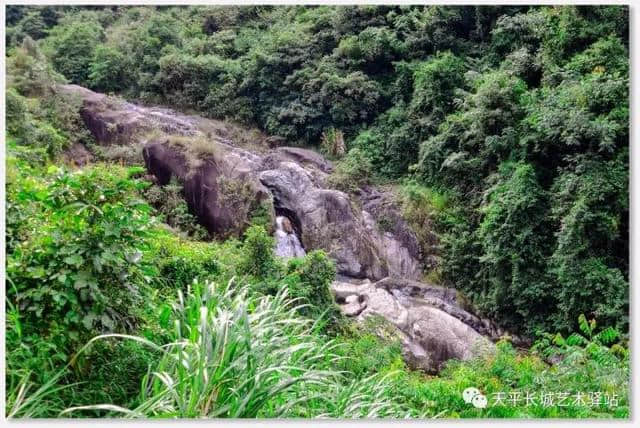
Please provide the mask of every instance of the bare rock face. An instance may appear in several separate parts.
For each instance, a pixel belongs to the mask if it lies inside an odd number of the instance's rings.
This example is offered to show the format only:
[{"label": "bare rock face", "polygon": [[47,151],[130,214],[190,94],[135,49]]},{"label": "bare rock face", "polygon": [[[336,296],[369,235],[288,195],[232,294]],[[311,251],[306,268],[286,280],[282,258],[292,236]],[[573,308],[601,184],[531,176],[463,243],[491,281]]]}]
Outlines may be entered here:
[{"label": "bare rock face", "polygon": [[295,147],[278,147],[277,152],[281,153],[293,161],[302,165],[311,165],[325,173],[330,173],[333,169],[332,164],[321,155],[318,153],[311,150]]},{"label": "bare rock face", "polygon": [[[249,225],[252,214],[260,207],[265,207],[275,221],[275,214],[287,217],[306,250],[324,249],[335,259],[340,273],[354,277],[380,279],[390,275],[418,279],[421,273],[419,254],[409,229],[399,227],[391,231],[382,231],[372,215],[348,194],[326,187],[326,176],[334,167],[318,152],[296,147],[280,147],[258,153],[235,146],[218,122],[196,116],[188,116],[163,108],[143,107],[94,92],[76,85],[59,85],[57,91],[82,100],[81,114],[85,123],[100,144],[125,143],[139,145],[148,171],[155,176],[160,185],[167,184],[173,176],[183,184],[186,201],[190,210],[213,235],[220,237],[240,234]],[[196,141],[200,147],[198,152],[188,145]],[[182,137],[182,144],[172,142],[173,137]]]},{"label": "bare rock face", "polygon": [[[459,308],[455,302],[455,290],[430,286],[421,287],[424,297],[409,297],[407,293],[397,293],[393,291],[405,291],[400,288],[388,288],[394,283],[384,279],[375,283],[365,281],[360,283],[335,281],[332,285],[332,291],[344,315],[354,317],[361,321],[372,315],[382,316],[399,330],[405,358],[412,367],[432,373],[439,371],[444,363],[451,359],[468,360],[494,350],[494,344],[480,332],[464,321],[474,316]],[[450,312],[435,304],[439,302],[448,309],[456,308]],[[414,287],[416,283],[411,283],[408,287]]]},{"label": "bare rock face", "polygon": [[85,124],[100,144],[109,144],[114,143],[123,144],[132,143],[147,131],[158,130],[175,135],[195,135],[197,131],[197,117],[182,115],[167,109],[152,107],[142,107],[125,101],[111,98],[106,95],[94,92],[77,85],[57,85],[55,91],[67,96],[81,99],[83,103],[80,114]]},{"label": "bare rock face", "polygon": [[259,177],[261,182],[269,189],[274,198],[276,211],[287,213],[298,225],[303,246],[307,249],[324,249],[336,260],[338,271],[347,275],[363,278],[379,278],[387,276],[386,263],[366,230],[361,214],[352,206],[349,196],[337,190],[320,188],[315,185],[311,174],[297,163],[284,161],[277,168],[261,172]]},{"label": "bare rock face", "polygon": [[[147,170],[157,178],[158,184],[163,185],[168,184],[172,177],[176,177],[183,185],[185,198],[190,211],[197,216],[199,222],[213,234],[220,237],[239,236],[249,223],[253,213],[262,205],[273,216],[271,194],[256,179],[250,162],[237,153],[218,156],[208,156],[194,167],[189,165],[185,153],[165,141],[153,141],[144,145],[143,154]],[[220,147],[221,154],[228,149]]]},{"label": "bare rock face", "polygon": [[334,168],[323,156],[311,150],[282,146],[282,141],[249,150],[235,144],[223,123],[195,116],[187,116],[167,109],[140,106],[105,96],[75,85],[58,85],[58,92],[82,101],[81,116],[99,144],[130,144],[139,147],[148,171],[163,186],[175,178],[182,184],[187,205],[202,225],[217,237],[240,235],[250,223],[251,217],[260,209],[261,216],[267,211],[275,224],[276,215],[280,217],[282,233],[295,235],[306,251],[323,248],[335,261],[338,273],[351,279],[332,284],[334,295],[344,314],[359,320],[372,315],[382,316],[394,325],[404,346],[406,358],[412,366],[433,372],[439,370],[443,362],[451,358],[468,359],[494,348],[488,338],[495,339],[504,333],[489,321],[477,317],[457,305],[455,291],[418,282],[422,274],[424,257],[417,239],[387,195],[373,188],[363,189],[358,197],[327,187],[327,175]]},{"label": "bare rock face", "polygon": [[377,246],[383,250],[386,259],[390,261],[389,271],[399,276],[411,278],[419,278],[423,270],[422,256],[419,242],[415,234],[404,219],[397,207],[395,201],[387,194],[371,187],[367,187],[361,190],[359,198],[365,214],[365,223],[377,241]]}]

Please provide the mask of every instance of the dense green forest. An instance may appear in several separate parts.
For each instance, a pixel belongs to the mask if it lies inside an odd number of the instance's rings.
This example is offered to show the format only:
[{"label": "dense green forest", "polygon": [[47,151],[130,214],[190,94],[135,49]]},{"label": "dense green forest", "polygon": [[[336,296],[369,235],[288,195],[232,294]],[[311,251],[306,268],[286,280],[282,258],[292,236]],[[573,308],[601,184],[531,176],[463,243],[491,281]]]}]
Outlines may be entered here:
[{"label": "dense green forest", "polygon": [[[629,331],[629,15],[625,6],[492,6],[222,7],[40,7],[6,6],[6,90],[7,416],[20,417],[84,416],[233,417],[628,417]],[[273,254],[274,241],[264,224],[253,224],[240,239],[212,240],[188,210],[176,183],[160,188],[146,181],[142,161],[118,162],[94,142],[73,105],[50,90],[65,81],[142,104],[162,105],[256,129],[276,139],[322,152],[336,164],[330,183],[348,193],[368,184],[392,189],[423,247],[434,247],[434,261],[424,274],[429,281],[457,289],[474,310],[534,342],[530,350],[515,349],[508,337],[498,343],[496,355],[465,362],[451,361],[436,377],[406,368],[399,345],[379,319],[356,325],[335,310],[329,288],[337,269],[321,249],[284,263]],[[464,403],[460,392],[470,385],[491,393],[603,392],[619,403],[476,407]],[[92,151],[96,161],[78,169],[68,164],[69,148],[78,142]]]}]

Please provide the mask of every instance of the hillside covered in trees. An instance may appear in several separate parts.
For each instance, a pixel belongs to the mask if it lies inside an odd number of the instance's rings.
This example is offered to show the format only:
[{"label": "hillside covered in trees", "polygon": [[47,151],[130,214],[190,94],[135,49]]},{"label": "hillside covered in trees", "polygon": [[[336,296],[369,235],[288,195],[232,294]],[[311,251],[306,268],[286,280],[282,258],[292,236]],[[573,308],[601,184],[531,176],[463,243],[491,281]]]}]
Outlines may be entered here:
[{"label": "hillside covered in trees", "polygon": [[[152,7],[6,6],[7,299],[7,416],[46,416],[237,417],[628,417],[629,364],[629,15],[625,6],[432,6]],[[345,275],[376,281],[393,274],[395,265],[416,283],[454,290],[454,311],[479,333],[499,331],[494,352],[444,364],[435,376],[409,366],[401,341],[388,321],[374,316],[356,322],[346,317],[334,284]],[[609,399],[590,405],[496,405],[478,409],[463,400],[461,387],[477,387],[486,394],[603,392]],[[205,181],[207,161],[232,155],[247,163],[227,169],[215,163],[219,192],[213,221],[197,209],[188,187],[193,180]],[[342,215],[329,230],[347,249],[327,244],[303,214],[347,199],[350,212],[373,212],[373,227],[356,215]],[[312,178],[296,192],[325,196],[298,213],[284,198],[279,176],[263,172],[274,165]],[[389,236],[410,236],[411,264],[386,261]],[[238,177],[253,173],[279,200],[265,206]],[[185,159],[164,182],[155,164],[169,148]],[[275,253],[284,234],[308,251],[285,259]],[[370,209],[373,197],[386,200],[393,208]],[[183,134],[169,136],[168,121]],[[298,156],[294,166],[277,156]]]}]

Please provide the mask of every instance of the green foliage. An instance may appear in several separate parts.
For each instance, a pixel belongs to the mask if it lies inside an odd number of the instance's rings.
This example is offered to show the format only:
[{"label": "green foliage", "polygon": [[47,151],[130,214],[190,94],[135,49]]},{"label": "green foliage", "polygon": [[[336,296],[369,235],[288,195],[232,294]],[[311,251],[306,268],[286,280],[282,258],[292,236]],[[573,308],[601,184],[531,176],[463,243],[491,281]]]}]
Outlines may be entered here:
[{"label": "green foliage", "polygon": [[370,316],[361,324],[350,324],[348,330],[336,339],[343,345],[337,350],[343,358],[338,364],[338,368],[351,373],[357,377],[365,377],[377,373],[385,373],[404,368],[404,363],[402,357],[402,345],[394,326],[380,316]]},{"label": "green foliage", "polygon": [[412,65],[413,71],[413,95],[408,108],[409,114],[420,130],[420,136],[425,136],[435,132],[439,124],[447,114],[454,110],[455,90],[463,87],[465,82],[463,76],[465,70],[463,60],[449,52],[441,52],[428,61]]},{"label": "green foliage", "polygon": [[482,179],[495,170],[499,161],[507,159],[512,148],[517,148],[515,129],[515,125],[522,115],[520,100],[526,89],[526,85],[519,79],[499,71],[485,74],[474,81],[475,92],[466,94],[463,103],[462,111],[449,115],[439,128],[439,133],[430,138],[421,145],[418,172],[427,183],[441,183],[461,191],[477,191]]},{"label": "green foliage", "polygon": [[[553,308],[555,294],[548,287],[549,282],[541,274],[544,270],[544,261],[548,256],[549,251],[548,242],[545,238],[549,233],[545,219],[546,205],[546,196],[539,184],[533,168],[530,164],[521,163],[514,165],[506,165],[502,167],[504,177],[489,191],[487,204],[481,207],[484,216],[478,232],[478,237],[483,249],[483,256],[480,260],[482,274],[486,276],[489,290],[484,290],[483,303],[487,312],[495,313],[508,306],[515,308],[516,312],[509,315],[514,320],[515,326],[525,324],[530,328],[544,322],[550,314],[546,311]],[[469,289],[471,294],[478,292],[476,287]]]},{"label": "green foliage", "polygon": [[253,225],[248,228],[245,232],[245,237],[243,245],[243,258],[239,263],[239,270],[243,273],[257,277],[266,278],[278,272],[279,266],[275,256],[274,247],[275,249],[275,239],[267,233],[263,226]]},{"label": "green foliage", "polygon": [[356,147],[350,150],[345,157],[338,162],[333,173],[329,178],[329,183],[333,186],[340,190],[348,192],[355,191],[363,185],[368,183],[372,172],[372,167],[371,162],[365,152]]},{"label": "green foliage", "polygon": [[325,153],[335,158],[339,158],[345,155],[346,149],[344,138],[342,131],[331,128],[323,133],[321,145]]},{"label": "green foliage", "polygon": [[379,176],[396,177],[407,172],[409,165],[415,161],[418,149],[418,134],[414,124],[409,117],[406,109],[401,104],[388,110],[379,116],[371,127],[361,132],[352,142],[353,150],[357,149],[366,155],[373,168]]},{"label": "green foliage", "polygon": [[236,268],[242,258],[243,250],[236,240],[228,240],[223,245],[215,242],[195,241],[169,228],[155,229],[148,250],[149,262],[157,266],[159,274],[154,280],[156,287],[160,292],[160,297],[165,300],[173,298],[176,289],[181,290],[187,290],[194,280],[204,281],[218,279],[227,281],[238,273]]},{"label": "green foliage", "polygon": [[[158,362],[159,354],[152,349],[133,341],[113,342],[103,341],[95,344],[79,353],[76,357],[72,368],[67,376],[67,382],[73,386],[66,390],[64,398],[66,403],[72,403],[76,405],[89,405],[104,402],[122,406],[130,405],[136,398],[139,392],[140,385],[150,366]],[[93,414],[86,415],[96,417],[103,416],[106,412],[97,411]]]},{"label": "green foliage", "polygon": [[597,324],[595,319],[588,320],[583,313],[578,318],[579,333],[575,332],[564,338],[561,333],[554,334],[542,333],[532,347],[532,351],[548,359],[562,360],[563,365],[578,364],[594,372],[594,377],[607,376],[606,370],[610,370],[611,379],[615,382],[626,382],[623,373],[629,362],[629,351],[619,331],[612,327],[607,327],[597,330]]},{"label": "green foliage", "polygon": [[287,278],[284,278],[288,285],[288,294],[293,298],[298,298],[303,300],[301,301],[309,306],[302,309],[302,313],[307,315],[313,318],[317,318],[326,312],[330,321],[333,322],[338,313],[330,289],[330,284],[334,280],[336,273],[335,263],[330,259],[324,251],[320,250],[314,250],[305,255],[301,260],[292,259],[287,266]]},{"label": "green foliage", "polygon": [[[428,383],[420,383],[410,380],[402,386],[410,398],[416,399],[415,405],[419,408],[427,403],[428,412],[432,414],[447,408],[443,417],[451,416],[455,417],[524,418],[546,418],[561,417],[566,418],[607,417],[611,415],[618,417],[627,417],[629,408],[627,395],[628,379],[625,374],[629,363],[622,363],[615,368],[601,364],[587,356],[576,359],[566,359],[554,366],[548,366],[535,355],[521,355],[507,342],[499,342],[495,356],[487,359],[478,359],[467,364],[453,362],[441,373],[440,378]],[[461,401],[461,391],[468,386],[477,387],[485,394],[492,405],[483,410],[475,409]],[[576,393],[584,393],[585,402],[589,402],[588,391],[600,391],[610,397],[615,395],[619,401],[617,407],[609,407],[602,399],[601,404],[591,407],[587,404],[572,402]],[[537,398],[535,404],[526,407],[522,401],[515,406],[495,404],[497,394],[507,397],[512,393],[519,393],[522,399],[528,392]],[[572,400],[567,406],[559,406],[557,402],[549,406],[542,405],[540,393],[555,394],[568,392]]]},{"label": "green foliage", "polygon": [[145,197],[150,204],[156,209],[159,216],[164,222],[180,231],[184,232],[188,236],[195,240],[203,240],[209,237],[208,233],[198,222],[197,218],[189,212],[188,207],[182,193],[182,186],[173,179],[170,183],[164,186],[151,186],[145,190]]},{"label": "green foliage", "polygon": [[[373,382],[357,382],[358,388],[343,386],[340,374],[323,369],[336,359],[331,341],[320,343],[313,333],[310,321],[299,318],[296,307],[284,291],[273,297],[251,298],[246,288],[237,290],[211,283],[202,285],[196,284],[188,294],[173,305],[170,318],[178,328],[172,328],[171,344],[163,348],[141,337],[121,336],[124,340],[133,340],[161,352],[162,356],[143,381],[137,407],[130,409],[109,405],[104,407],[99,405],[66,409],[65,413],[104,409],[130,417],[271,417],[294,416],[306,411],[308,416],[317,416],[323,413],[336,416],[321,394],[335,398],[331,390],[341,391],[340,398],[354,414],[376,416],[400,416],[399,406],[373,400],[371,395],[359,393],[368,389],[370,393],[380,389],[381,381],[375,388]],[[114,335],[106,335],[93,340],[104,340]],[[336,414],[345,415],[347,411],[343,410]]]},{"label": "green foliage", "polygon": [[343,58],[351,65],[367,70],[378,73],[389,67],[392,61],[403,54],[404,47],[398,39],[396,33],[390,29],[385,27],[368,27],[356,35],[347,37],[341,40],[337,48],[337,53],[339,58]]},{"label": "green foliage", "polygon": [[24,135],[28,117],[29,117],[29,111],[26,98],[22,96],[13,88],[9,88],[6,93],[6,129],[9,134],[15,137]]},{"label": "green foliage", "polygon": [[29,37],[25,38],[20,46],[13,49],[7,59],[7,86],[14,89],[23,96],[39,96],[48,95],[52,84],[64,82],[64,77],[57,73],[46,59],[37,44]]},{"label": "green foliage", "polygon": [[50,50],[51,61],[55,69],[71,81],[78,84],[87,85],[89,81],[90,67],[95,51],[103,36],[103,30],[99,23],[91,20],[83,20],[79,17],[64,25],[56,26],[50,31],[50,35],[47,39],[47,49]]},{"label": "green foliage", "polygon": [[[97,331],[115,331],[136,323],[135,302],[141,298],[139,287],[144,285],[143,276],[151,273],[140,257],[151,222],[149,215],[149,207],[135,196],[136,182],[107,168],[98,166],[89,170],[72,173],[53,167],[41,178],[18,176],[10,191],[12,201],[34,214],[26,225],[17,225],[21,229],[10,233],[21,238],[7,260],[7,273],[13,285],[7,296],[20,310],[28,325],[33,326],[36,318],[42,330],[60,334],[59,328],[64,328],[67,340],[78,341]],[[9,225],[18,223],[9,220]]]},{"label": "green foliage", "polygon": [[451,216],[449,206],[449,199],[447,194],[422,185],[415,181],[408,181],[401,187],[398,197],[403,216],[415,234],[417,238],[421,248],[424,261],[429,263],[428,256],[434,256],[438,253],[437,249],[439,242],[438,238],[434,230],[436,227],[436,221],[444,223],[446,218]]},{"label": "green foliage", "polygon": [[551,258],[551,270],[561,285],[556,291],[559,298],[558,325],[566,325],[572,322],[571,314],[586,313],[607,324],[614,325],[624,330],[628,328],[628,302],[629,296],[628,279],[628,213],[629,207],[627,153],[623,152],[616,159],[606,162],[586,158],[581,160],[572,171],[568,171],[559,177],[552,188],[555,204],[552,212],[555,220],[561,225],[555,250]]},{"label": "green foliage", "polygon": [[90,64],[89,74],[87,75],[89,85],[97,90],[104,92],[112,92],[128,87],[129,71],[126,67],[126,62],[123,54],[111,46],[105,45],[98,45],[93,52],[93,57]]}]

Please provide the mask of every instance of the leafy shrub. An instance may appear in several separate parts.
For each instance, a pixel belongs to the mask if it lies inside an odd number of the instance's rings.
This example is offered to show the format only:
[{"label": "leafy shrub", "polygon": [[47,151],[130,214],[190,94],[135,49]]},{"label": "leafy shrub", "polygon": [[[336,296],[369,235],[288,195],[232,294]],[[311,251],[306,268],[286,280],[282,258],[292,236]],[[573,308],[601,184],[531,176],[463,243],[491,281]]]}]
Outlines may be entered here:
[{"label": "leafy shrub", "polygon": [[260,278],[267,278],[279,271],[279,265],[275,256],[275,241],[273,237],[269,235],[263,227],[258,225],[252,225],[246,231],[243,246],[243,254],[242,259],[239,263],[238,268],[240,272]]},{"label": "leafy shrub", "polygon": [[338,368],[351,373],[358,378],[370,376],[376,373],[386,373],[405,368],[402,356],[402,344],[398,336],[396,328],[383,318],[379,316],[368,316],[363,323],[351,323],[345,334],[338,336],[337,339],[343,346],[338,349],[339,354],[344,357],[338,364]]},{"label": "leafy shrub", "polygon": [[384,71],[385,67],[389,67],[392,61],[403,54],[403,50],[404,46],[399,41],[395,32],[388,28],[382,27],[368,27],[356,35],[347,37],[342,39],[339,44],[337,50],[338,56],[344,58],[353,66],[362,67],[363,69],[374,73],[378,73]]},{"label": "leafy shrub", "polygon": [[459,111],[448,116],[439,128],[439,133],[422,142],[417,170],[427,184],[442,184],[448,187],[471,193],[471,196],[478,197],[482,179],[495,171],[499,161],[508,159],[511,148],[516,147],[514,127],[524,113],[520,102],[526,87],[523,81],[500,71],[493,71],[479,76],[474,82],[475,92],[467,94]]},{"label": "leafy shrub", "polygon": [[182,187],[177,181],[173,180],[165,186],[150,186],[145,192],[145,196],[149,203],[157,209],[161,219],[171,226],[183,232],[192,239],[197,240],[204,240],[208,238],[209,234],[205,228],[199,224],[198,219],[189,212],[187,204],[182,194]]},{"label": "leafy shrub", "polygon": [[94,51],[99,44],[103,36],[103,29],[97,22],[89,20],[82,20],[82,18],[76,18],[66,25],[54,27],[46,41],[49,49],[52,63],[56,70],[70,80],[75,83],[86,85],[89,83],[89,78],[91,63],[94,55]]},{"label": "leafy shrub", "polygon": [[115,48],[102,44],[96,47],[91,60],[88,77],[88,82],[91,87],[103,92],[113,92],[127,87],[130,83],[130,70],[126,69],[127,64],[123,54]]},{"label": "leafy shrub", "polygon": [[[602,365],[579,350],[577,359],[566,359],[554,366],[548,366],[535,354],[520,354],[508,342],[502,341],[497,344],[496,354],[488,358],[479,358],[468,362],[450,361],[437,378],[426,379],[415,372],[399,372],[393,379],[393,392],[399,396],[399,401],[417,412],[422,412],[424,417],[453,418],[551,418],[628,417],[628,362],[621,361],[616,365]],[[477,409],[462,401],[462,391],[469,386],[477,387],[488,399],[490,405],[484,409]],[[570,400],[565,401],[566,405],[559,405],[557,399],[549,405],[542,405],[542,393],[555,397],[569,393]],[[593,391],[601,391],[600,404],[590,406],[589,393]],[[618,399],[617,405],[608,407],[604,395]],[[535,401],[527,406],[524,401],[528,392]],[[512,405],[508,400],[514,396],[521,399]],[[582,394],[584,403],[575,400],[576,394]],[[503,404],[496,404],[500,396],[504,399]]]},{"label": "leafy shrub", "polygon": [[9,88],[6,92],[6,127],[7,133],[15,137],[21,138],[25,132],[25,127],[28,123],[29,113],[26,98],[22,96],[13,88]]},{"label": "leafy shrub", "polygon": [[554,204],[552,214],[555,221],[561,225],[557,237],[557,243],[550,261],[550,269],[560,286],[555,289],[560,303],[556,322],[559,328],[569,329],[574,326],[571,314],[582,313],[597,318],[600,322],[626,330],[628,325],[629,284],[627,280],[628,276],[628,201],[628,171],[627,154],[623,152],[615,159],[605,162],[584,158],[573,171],[568,171],[558,177],[552,188]]},{"label": "leafy shrub", "polygon": [[368,183],[372,172],[372,167],[368,157],[362,149],[354,148],[348,151],[346,156],[337,163],[334,171],[329,178],[328,183],[340,190],[348,192],[356,191],[359,188]]},{"label": "leafy shrub", "polygon": [[331,156],[335,158],[339,158],[345,155],[346,148],[344,140],[344,136],[342,132],[331,127],[328,131],[323,132],[321,145],[326,153]]},{"label": "leafy shrub", "polygon": [[210,260],[200,261],[189,258],[177,257],[173,257],[163,263],[160,269],[161,274],[163,279],[170,283],[174,287],[180,287],[184,288],[197,279],[206,279],[218,274],[218,267],[214,259]]},{"label": "leafy shrub", "polygon": [[64,82],[65,78],[54,70],[43,54],[38,46],[31,38],[27,37],[23,41],[20,47],[14,49],[7,58],[7,86],[13,88],[22,95],[27,96],[42,96],[49,93],[52,84]]},{"label": "leafy shrub", "polygon": [[29,225],[35,227],[24,241],[19,242],[8,259],[7,272],[14,286],[8,296],[32,326],[34,318],[49,331],[64,328],[69,339],[77,341],[96,331],[112,331],[136,324],[135,302],[141,298],[140,287],[145,287],[144,275],[151,272],[140,262],[149,228],[153,223],[149,215],[149,207],[136,197],[137,183],[120,174],[115,174],[102,167],[95,167],[88,170],[72,173],[53,168],[45,181],[31,188],[24,188],[20,194],[20,204],[37,207],[38,217]]},{"label": "leafy shrub", "polygon": [[484,292],[489,296],[485,304],[487,310],[499,317],[499,313],[507,307],[517,308],[508,316],[512,319],[520,319],[516,324],[527,323],[532,330],[534,325],[543,325],[555,305],[555,297],[549,281],[544,275],[544,263],[550,251],[546,237],[549,233],[545,217],[547,200],[545,194],[541,188],[532,166],[528,164],[517,164],[512,167],[512,171],[506,172],[507,176],[488,191],[488,203],[481,208],[484,215],[478,232],[483,251],[481,272],[486,275],[492,291],[466,289],[473,293]]},{"label": "leafy shrub", "polygon": [[36,147],[41,147],[45,149],[50,158],[54,158],[62,152],[68,145],[68,141],[62,133],[47,122],[34,121],[26,128],[23,141]]},{"label": "leafy shrub", "polygon": [[288,283],[289,295],[294,298],[299,298],[310,307],[303,309],[302,313],[308,315],[313,318],[317,318],[322,314],[326,312],[328,314],[329,322],[333,322],[337,314],[334,301],[330,289],[330,284],[334,279],[336,272],[335,264],[327,255],[323,250],[315,250],[310,252],[303,258],[298,260],[292,259],[287,266],[287,275],[290,277],[284,280]]},{"label": "leafy shrub", "polygon": [[412,66],[413,72],[413,94],[408,108],[411,119],[416,122],[419,133],[416,140],[421,141],[420,137],[429,135],[437,131],[438,125],[444,120],[445,116],[454,110],[456,90],[464,86],[464,61],[450,52],[440,52],[429,60]]},{"label": "leafy shrub", "polygon": [[365,153],[377,175],[387,177],[397,177],[407,172],[409,166],[415,162],[419,145],[419,135],[415,125],[409,117],[404,105],[400,104],[389,109],[379,116],[371,127],[361,132],[354,140],[351,145]]},{"label": "leafy shrub", "polygon": [[[141,382],[151,366],[159,360],[159,353],[135,341],[112,342],[102,341],[82,351],[73,361],[73,366],[64,381],[72,386],[61,393],[62,398],[67,405],[88,405],[104,402],[108,402],[114,405],[127,406],[137,402]],[[96,411],[88,416],[99,417],[105,415],[105,411]]]}]

